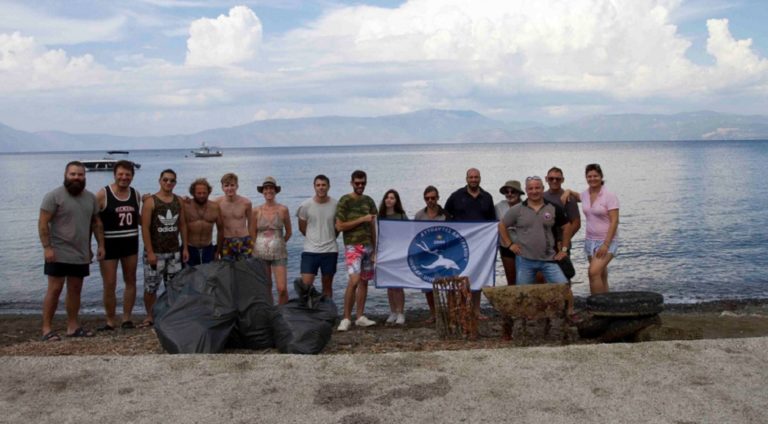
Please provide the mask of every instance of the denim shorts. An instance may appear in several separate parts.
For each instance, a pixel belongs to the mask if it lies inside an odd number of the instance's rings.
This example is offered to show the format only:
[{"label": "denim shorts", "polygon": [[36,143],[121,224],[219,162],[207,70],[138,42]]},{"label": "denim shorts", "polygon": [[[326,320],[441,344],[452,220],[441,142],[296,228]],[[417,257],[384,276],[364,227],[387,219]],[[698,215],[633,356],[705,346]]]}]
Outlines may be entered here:
[{"label": "denim shorts", "polygon": [[337,270],[338,252],[315,253],[313,252],[302,252],[300,270],[301,274],[306,274],[317,275],[319,270],[324,275],[334,275]]},{"label": "denim shorts", "polygon": [[[593,257],[598,249],[604,244],[604,240],[595,240],[585,239],[585,247],[584,249],[587,257]],[[611,253],[614,258],[617,254],[618,248],[618,240],[613,240],[608,248],[608,252]]]}]

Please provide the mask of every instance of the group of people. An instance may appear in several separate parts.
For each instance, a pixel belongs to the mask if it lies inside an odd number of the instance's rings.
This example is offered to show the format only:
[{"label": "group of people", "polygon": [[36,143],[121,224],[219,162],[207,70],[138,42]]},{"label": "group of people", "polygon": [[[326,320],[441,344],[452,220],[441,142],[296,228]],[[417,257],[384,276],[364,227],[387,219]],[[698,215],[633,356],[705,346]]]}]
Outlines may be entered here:
[{"label": "group of people", "polygon": [[[43,305],[42,339],[49,342],[62,339],[51,327],[61,292],[66,284],[67,337],[92,337],[95,333],[79,325],[80,292],[92,258],[91,233],[97,241],[97,254],[104,286],[103,297],[106,321],[97,331],[112,331],[117,328],[116,305],[117,270],[120,265],[125,283],[121,329],[153,326],[152,308],[161,282],[168,281],[185,266],[192,266],[218,260],[236,260],[253,256],[265,263],[270,286],[274,278],[278,304],[288,302],[286,244],[293,232],[288,208],[275,200],[281,188],[273,177],[266,177],[256,190],[264,196],[264,203],[254,208],[252,202],[238,193],[238,176],[230,172],[221,177],[222,196],[210,200],[212,186],[203,177],[191,182],[188,197],[175,195],[176,174],[171,168],[160,172],[158,192],[143,196],[131,186],[135,170],[131,161],[118,161],[113,168],[114,182],[93,193],[85,190],[85,167],[75,160],[66,165],[64,185],[48,193],[42,202],[38,227],[44,255],[48,286]],[[569,281],[557,264],[570,255],[570,241],[581,225],[577,202],[581,202],[587,220],[586,249],[589,260],[590,290],[595,293],[608,291],[607,266],[617,250],[618,199],[604,189],[601,167],[595,163],[586,167],[587,190],[579,194],[562,188],[563,172],[555,166],[547,172],[548,191],[544,192],[543,179],[534,175],[525,179],[525,192],[518,181],[510,180],[499,189],[506,199],[494,205],[492,196],[480,187],[480,171],[472,167],[466,173],[466,185],[452,193],[442,208],[437,187],[429,186],[424,190],[425,207],[415,214],[415,220],[499,221],[499,248],[508,284],[529,284],[541,280],[560,283]],[[355,326],[368,327],[377,323],[364,315],[368,284],[374,273],[377,219],[408,220],[398,192],[392,188],[385,193],[379,206],[365,193],[367,174],[358,169],[351,174],[351,191],[337,200],[329,196],[330,178],[321,174],[313,178],[314,195],[301,204],[295,214],[304,240],[300,266],[302,282],[310,286],[320,273],[323,294],[331,299],[339,252],[337,236],[343,234],[344,260],[349,278],[343,301],[343,314],[337,330],[348,331],[352,324],[352,309],[356,310]],[[143,242],[145,320],[136,326],[131,319],[137,293],[136,276],[140,236]],[[390,288],[387,293],[391,312],[386,323],[404,325],[404,289]],[[434,321],[434,300],[430,289],[424,292]],[[479,317],[480,291],[473,292],[473,305]]]}]

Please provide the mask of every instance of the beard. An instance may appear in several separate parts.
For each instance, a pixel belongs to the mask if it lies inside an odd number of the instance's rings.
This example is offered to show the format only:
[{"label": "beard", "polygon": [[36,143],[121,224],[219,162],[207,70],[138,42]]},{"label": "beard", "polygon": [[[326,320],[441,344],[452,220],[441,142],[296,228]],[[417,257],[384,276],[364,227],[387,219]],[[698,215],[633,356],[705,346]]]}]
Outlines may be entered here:
[{"label": "beard", "polygon": [[194,202],[201,206],[206,204],[208,200],[208,197],[202,198],[194,197]]},{"label": "beard", "polygon": [[80,194],[84,190],[85,186],[85,181],[83,180],[82,182],[77,180],[68,180],[66,178],[63,185],[72,196],[76,196]]}]

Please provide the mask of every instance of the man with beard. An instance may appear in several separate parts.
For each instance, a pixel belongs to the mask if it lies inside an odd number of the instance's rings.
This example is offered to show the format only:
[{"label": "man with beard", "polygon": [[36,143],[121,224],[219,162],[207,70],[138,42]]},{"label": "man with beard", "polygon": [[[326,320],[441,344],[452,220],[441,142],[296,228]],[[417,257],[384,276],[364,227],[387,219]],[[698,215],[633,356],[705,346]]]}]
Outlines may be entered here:
[{"label": "man with beard", "polygon": [[[205,178],[198,178],[190,184],[189,192],[192,198],[185,200],[184,205],[188,239],[189,260],[184,265],[191,266],[208,263],[220,257],[223,236],[222,227],[222,221],[219,204],[208,199],[212,190],[211,186]],[[212,242],[214,225],[217,230],[217,243],[215,247]]]},{"label": "man with beard", "polygon": [[120,263],[125,284],[121,329],[129,329],[136,328],[131,318],[136,296],[136,278],[140,215],[140,195],[131,185],[134,175],[134,163],[120,159],[113,168],[114,182],[97,191],[96,198],[100,210],[99,215],[104,227],[105,247],[105,258],[99,262],[103,283],[103,299],[106,318],[106,324],[96,331],[113,331],[116,327],[116,298],[117,268]]},{"label": "man with beard", "polygon": [[[492,196],[480,187],[481,178],[479,169],[471,168],[466,171],[466,186],[459,189],[452,193],[445,204],[445,210],[453,217],[452,221],[496,221],[496,214]],[[482,320],[489,319],[480,313],[480,304],[481,300],[480,291],[472,291],[472,301],[474,313]]]},{"label": "man with beard", "polygon": [[[153,326],[152,310],[156,300],[156,294],[162,281],[168,283],[181,269],[181,263],[188,261],[187,235],[185,213],[180,199],[173,192],[177,179],[175,171],[168,169],[161,172],[159,181],[160,190],[145,200],[142,209],[142,237],[144,244],[144,303],[147,316],[139,327],[143,328]],[[180,256],[179,236],[181,236],[181,254]]]},{"label": "man with beard", "polygon": [[91,233],[95,234],[98,244],[97,258],[101,260],[104,256],[104,236],[95,196],[85,189],[86,181],[84,164],[74,161],[66,165],[64,185],[46,194],[41,205],[38,225],[39,237],[44,250],[44,271],[48,279],[48,286],[43,305],[42,341],[60,341],[61,337],[52,329],[52,321],[58,305],[59,298],[65,284],[67,288],[66,299],[67,329],[66,336],[71,337],[92,337],[94,333],[79,325],[80,296],[84,277],[89,275],[89,264],[93,255],[91,248]]}]

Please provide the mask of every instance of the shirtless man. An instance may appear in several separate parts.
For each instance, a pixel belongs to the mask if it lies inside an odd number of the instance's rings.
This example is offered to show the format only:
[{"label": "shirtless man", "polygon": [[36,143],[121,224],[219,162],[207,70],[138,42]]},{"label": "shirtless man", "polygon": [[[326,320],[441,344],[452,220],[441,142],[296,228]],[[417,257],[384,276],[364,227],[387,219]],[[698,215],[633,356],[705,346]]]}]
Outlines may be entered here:
[{"label": "shirtless man", "polygon": [[116,288],[118,263],[122,268],[122,273],[125,284],[123,297],[122,320],[121,329],[131,329],[135,327],[131,317],[136,298],[136,282],[139,241],[140,207],[140,194],[131,185],[134,175],[134,163],[123,160],[116,163],[113,169],[114,182],[100,189],[96,194],[100,217],[104,226],[105,244],[105,258],[99,262],[103,283],[103,299],[106,318],[106,324],[98,328],[99,331],[113,331],[116,327]]},{"label": "shirtless man", "polygon": [[[185,214],[181,199],[172,192],[177,180],[176,173],[169,168],[161,172],[159,182],[160,190],[145,200],[142,207],[142,237],[144,245],[144,303],[147,317],[138,328],[149,327],[153,325],[153,308],[161,281],[169,282],[181,269],[181,264],[188,261],[187,234]],[[179,235],[181,239],[181,255],[179,245]]]},{"label": "shirtless man", "polygon": [[[185,266],[191,266],[208,263],[220,257],[223,237],[222,226],[222,221],[219,204],[209,200],[209,196],[212,190],[211,186],[205,178],[198,178],[190,184],[189,192],[192,197],[184,200],[185,217],[187,226],[188,240],[189,260],[185,262]],[[217,241],[216,246],[212,244],[214,224],[217,230]]]},{"label": "shirtless man", "polygon": [[219,205],[222,223],[222,233],[223,238],[219,248],[221,259],[233,261],[238,259],[252,257],[254,242],[249,233],[249,221],[252,215],[252,202],[246,198],[237,194],[238,184],[238,176],[233,173],[228,173],[221,177],[222,188],[224,195],[213,200]]}]

